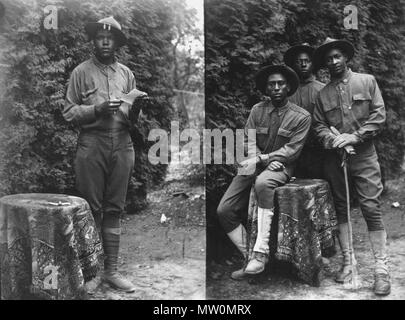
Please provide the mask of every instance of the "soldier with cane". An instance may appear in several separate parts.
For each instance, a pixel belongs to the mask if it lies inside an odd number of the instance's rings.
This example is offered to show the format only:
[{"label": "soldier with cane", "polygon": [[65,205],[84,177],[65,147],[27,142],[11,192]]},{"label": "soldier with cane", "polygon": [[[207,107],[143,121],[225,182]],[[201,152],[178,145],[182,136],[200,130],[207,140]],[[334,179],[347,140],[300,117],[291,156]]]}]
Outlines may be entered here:
[{"label": "soldier with cane", "polygon": [[[331,76],[331,81],[318,93],[314,114],[314,131],[326,150],[325,167],[326,177],[332,189],[339,226],[339,240],[343,256],[343,265],[336,278],[338,283],[352,282],[356,280],[352,270],[355,263],[351,239],[352,234],[348,217],[348,186],[350,182],[358,197],[361,210],[367,224],[375,261],[374,276],[375,281],[374,292],[378,295],[389,295],[391,286],[386,245],[387,236],[383,222],[382,217],[380,196],[383,190],[380,167],[373,140],[381,129],[386,119],[386,114],[384,104],[378,85],[373,75],[352,72],[346,64],[354,56],[354,47],[349,41],[327,38],[323,44],[314,51],[314,60],[317,68],[327,67]],[[344,160],[342,169],[342,151],[349,146],[353,146],[355,154],[350,155]]]}]

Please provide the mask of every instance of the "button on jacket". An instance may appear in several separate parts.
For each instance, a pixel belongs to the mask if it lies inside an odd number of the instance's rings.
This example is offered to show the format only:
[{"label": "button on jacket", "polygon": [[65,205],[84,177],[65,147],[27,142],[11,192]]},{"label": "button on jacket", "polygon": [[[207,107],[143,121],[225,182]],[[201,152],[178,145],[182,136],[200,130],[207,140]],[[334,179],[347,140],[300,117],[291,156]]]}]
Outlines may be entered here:
[{"label": "button on jacket", "polygon": [[[293,167],[293,163],[298,157],[302,149],[311,125],[311,116],[306,110],[290,102],[280,108],[275,108],[269,99],[253,106],[245,127],[245,135],[247,135],[249,129],[256,129],[256,143],[252,140],[248,141],[248,145],[252,150],[256,150],[256,154],[269,154],[269,162],[274,161],[279,161],[286,165],[287,173],[291,176]],[[277,112],[279,119],[279,125],[275,129],[271,117],[272,112]],[[275,131],[275,135],[271,133]]]},{"label": "button on jacket", "polygon": [[329,128],[330,126],[334,126],[341,133],[348,133],[357,135],[363,141],[369,140],[379,132],[383,125],[386,119],[386,114],[384,104],[380,90],[374,76],[367,74],[362,74],[353,72],[349,69],[344,78],[330,82],[321,90],[316,100],[316,105],[314,113],[314,129],[319,139],[326,149],[330,149],[334,138]]},{"label": "button on jacket", "polygon": [[130,126],[129,110],[131,106],[125,103],[122,103],[117,113],[107,117],[96,117],[95,112],[95,105],[99,104],[107,100],[111,100],[119,98],[124,94],[130,92],[136,85],[134,76],[129,68],[115,61],[113,64],[106,66],[99,62],[95,56],[93,56],[74,69],[71,75],[67,92],[65,106],[63,112],[64,117],[67,121],[76,123],[84,129],[120,129]]}]

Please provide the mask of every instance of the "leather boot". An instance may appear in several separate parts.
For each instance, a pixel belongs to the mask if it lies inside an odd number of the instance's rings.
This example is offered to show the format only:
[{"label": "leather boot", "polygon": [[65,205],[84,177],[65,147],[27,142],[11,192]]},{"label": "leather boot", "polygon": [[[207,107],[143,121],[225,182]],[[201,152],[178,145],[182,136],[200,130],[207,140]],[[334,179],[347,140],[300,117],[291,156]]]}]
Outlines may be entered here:
[{"label": "leather boot", "polygon": [[[342,253],[343,259],[342,266],[340,270],[335,277],[335,281],[338,283],[346,283],[352,280],[352,267],[350,263],[350,257],[351,253],[349,243],[349,233],[348,223],[338,224],[339,232],[338,238],[340,246]],[[352,262],[355,263],[355,261]]]},{"label": "leather boot", "polygon": [[[245,260],[247,256],[247,254],[246,231],[243,225],[241,223],[239,226],[227,234],[228,236],[234,244],[238,249],[243,256]],[[233,272],[232,271],[231,278],[234,280],[241,280],[245,279],[247,275],[246,275],[244,271],[244,267],[240,269]]]},{"label": "leather boot", "polygon": [[274,213],[271,209],[263,208],[258,207],[258,230],[256,242],[253,250],[254,252],[252,258],[245,269],[245,273],[250,274],[258,274],[264,271],[266,262],[267,264],[269,253],[269,244],[271,224]]},{"label": "leather boot", "polygon": [[374,292],[376,295],[380,295],[384,296],[390,294],[391,290],[391,283],[388,266],[388,259],[386,247],[386,241],[387,235],[385,230],[380,230],[378,231],[370,231],[369,234],[375,261],[375,265],[374,276],[375,280],[374,287]]},{"label": "leather boot", "polygon": [[103,238],[103,245],[105,257],[104,266],[104,273],[102,277],[103,281],[105,282],[115,289],[123,292],[130,293],[135,291],[135,286],[128,280],[123,277],[118,271],[118,258],[120,238],[120,228],[102,228]]}]

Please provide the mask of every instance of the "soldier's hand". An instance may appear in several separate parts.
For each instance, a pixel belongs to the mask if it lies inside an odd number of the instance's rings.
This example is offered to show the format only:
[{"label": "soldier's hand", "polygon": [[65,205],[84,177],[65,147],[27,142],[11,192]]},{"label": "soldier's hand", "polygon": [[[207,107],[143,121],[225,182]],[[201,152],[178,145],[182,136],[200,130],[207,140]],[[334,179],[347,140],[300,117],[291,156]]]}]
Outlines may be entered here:
[{"label": "soldier's hand", "polygon": [[349,134],[345,133],[338,135],[333,141],[332,148],[343,148],[346,146],[350,145],[354,145],[360,142],[360,141],[359,137],[353,134]]},{"label": "soldier's hand", "polygon": [[270,166],[268,166],[270,170],[275,171],[280,171],[284,169],[285,168],[284,164],[280,163],[282,162],[277,161],[273,161],[268,165]]},{"label": "soldier's hand", "polygon": [[96,115],[103,116],[110,114],[116,113],[122,102],[119,100],[107,100],[100,104],[95,106],[95,109]]}]

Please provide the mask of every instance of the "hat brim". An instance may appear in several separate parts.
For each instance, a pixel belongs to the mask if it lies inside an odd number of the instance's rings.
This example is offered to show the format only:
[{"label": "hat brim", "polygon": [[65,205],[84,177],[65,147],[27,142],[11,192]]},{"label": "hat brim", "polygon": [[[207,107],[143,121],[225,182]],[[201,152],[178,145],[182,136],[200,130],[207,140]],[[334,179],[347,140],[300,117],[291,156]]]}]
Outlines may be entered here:
[{"label": "hat brim", "polygon": [[[104,25],[103,23],[94,22],[90,22],[85,25],[85,30],[88,35],[90,39],[94,39],[97,33],[97,31],[102,30]],[[115,27],[111,26],[111,32],[113,32],[116,37],[118,47],[125,45],[127,43],[127,39],[123,32]]]},{"label": "hat brim", "polygon": [[305,52],[306,54],[307,52],[310,57],[312,61],[313,54],[315,50],[313,47],[306,45],[297,45],[288,49],[285,53],[283,58],[284,62],[287,66],[292,67],[294,66],[294,61],[299,53]]},{"label": "hat brim", "polygon": [[294,70],[287,66],[283,65],[271,65],[263,68],[257,73],[255,77],[256,81],[256,87],[262,94],[266,95],[266,89],[268,78],[271,74],[279,73],[285,76],[288,83],[290,87],[290,89],[287,94],[289,96],[293,95],[297,91],[299,84],[299,79],[297,75]]},{"label": "hat brim", "polygon": [[315,51],[313,55],[313,59],[315,67],[315,71],[326,66],[325,61],[325,56],[329,50],[336,48],[342,50],[347,56],[349,62],[353,57],[354,55],[354,47],[349,41],[343,40],[337,40],[322,45],[318,47]]}]

